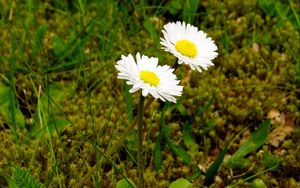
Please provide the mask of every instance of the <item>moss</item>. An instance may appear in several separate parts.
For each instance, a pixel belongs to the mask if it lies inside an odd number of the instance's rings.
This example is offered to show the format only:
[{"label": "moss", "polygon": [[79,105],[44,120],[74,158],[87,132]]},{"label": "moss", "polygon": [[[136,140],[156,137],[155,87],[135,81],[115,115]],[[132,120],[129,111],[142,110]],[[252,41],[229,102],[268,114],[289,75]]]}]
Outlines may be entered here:
[{"label": "moss", "polygon": [[[158,41],[154,41],[142,25],[143,21],[142,13],[129,5],[109,4],[107,22],[95,17],[97,10],[94,3],[89,4],[84,16],[77,9],[70,10],[56,9],[55,5],[40,3],[35,17],[25,9],[26,5],[21,3],[15,19],[11,20],[11,28],[15,33],[22,55],[15,55],[14,59],[18,64],[16,75],[16,95],[22,111],[27,119],[28,129],[18,130],[19,144],[15,144],[13,134],[5,125],[3,118],[0,119],[0,174],[11,174],[11,166],[21,166],[29,169],[44,183],[50,183],[50,187],[57,187],[60,182],[67,187],[75,186],[87,173],[92,172],[92,167],[104,159],[96,150],[103,152],[114,145],[129,124],[125,111],[126,107],[123,90],[124,82],[116,79],[115,61],[123,54],[140,52],[159,57],[162,63],[172,65],[176,59],[161,50]],[[200,9],[205,13],[200,12],[195,23],[215,40],[219,49],[219,56],[215,61],[215,66],[200,74],[196,72],[189,72],[189,68],[181,65],[176,71],[178,77],[184,78],[184,106],[188,115],[194,114],[199,106],[203,106],[214,93],[215,97],[212,106],[193,122],[192,129],[199,150],[195,152],[187,151],[192,157],[191,165],[184,165],[181,159],[177,156],[163,143],[163,169],[158,173],[153,166],[153,148],[159,131],[161,104],[155,100],[145,112],[145,146],[147,167],[145,173],[147,187],[167,187],[171,181],[181,177],[188,178],[192,176],[200,164],[206,167],[215,159],[225,142],[230,140],[246,126],[263,121],[272,108],[294,117],[296,126],[300,123],[299,102],[299,88],[296,82],[295,64],[298,60],[299,44],[299,33],[289,21],[281,22],[279,18],[267,15],[258,8],[257,1],[246,1],[230,0],[223,2],[212,0],[201,1]],[[87,24],[93,17],[97,26],[91,36],[76,52],[67,55],[60,65],[77,60],[82,63],[77,66],[47,73],[50,83],[70,83],[72,90],[60,106],[62,111],[55,116],[68,119],[73,125],[67,125],[60,135],[46,135],[41,138],[31,138],[30,133],[37,104],[37,97],[33,89],[47,82],[43,61],[45,57],[53,68],[60,58],[55,55],[54,39],[59,37],[65,45],[72,44],[73,36],[78,36],[77,44],[87,35],[81,26]],[[269,187],[294,187],[299,185],[299,156],[299,137],[289,136],[278,149],[265,145],[261,151],[265,152],[271,150],[282,158],[278,169],[264,174],[259,177]],[[130,155],[135,156],[135,140],[129,137],[124,144],[128,150],[122,148],[108,157],[112,162],[104,161],[95,175],[94,171],[83,184],[87,187],[92,187],[98,177],[102,187],[113,187],[122,176],[119,171],[113,168],[111,162],[124,174],[136,182],[137,176],[135,161]],[[172,140],[187,150],[182,140],[183,133],[182,128],[186,118],[174,111],[166,113],[166,121],[169,127]],[[12,40],[8,27],[0,30],[2,40],[6,49],[0,49],[4,62],[1,66],[1,74],[9,78],[11,52]],[[45,54],[38,50],[34,51],[34,40],[30,40],[36,33],[33,23],[36,18],[37,24],[48,23],[48,29],[43,40]],[[224,186],[240,182],[239,187],[249,187],[250,183],[232,179],[229,168],[225,166],[220,169],[219,175],[222,179]],[[149,16],[156,30],[159,33],[164,23],[173,19],[169,14]],[[257,164],[251,169],[245,169],[254,174],[263,170],[261,152],[248,157],[252,164]],[[52,157],[49,140],[52,141],[59,173],[55,173],[55,164]],[[203,187],[204,175],[192,181],[195,187]],[[252,130],[253,126],[238,138],[242,140],[248,137]],[[231,147],[229,154],[237,150],[241,143],[234,143]],[[17,16],[24,17],[27,30],[25,35],[22,21]],[[136,108],[138,94],[133,94],[133,104]],[[3,16],[8,15],[10,8],[4,7]],[[0,186],[6,186],[4,178],[0,176]],[[28,71],[25,64],[29,62],[33,72]],[[215,122],[211,129],[207,129],[208,122]],[[235,170],[234,174],[244,173]],[[218,183],[211,187],[219,187]]]}]

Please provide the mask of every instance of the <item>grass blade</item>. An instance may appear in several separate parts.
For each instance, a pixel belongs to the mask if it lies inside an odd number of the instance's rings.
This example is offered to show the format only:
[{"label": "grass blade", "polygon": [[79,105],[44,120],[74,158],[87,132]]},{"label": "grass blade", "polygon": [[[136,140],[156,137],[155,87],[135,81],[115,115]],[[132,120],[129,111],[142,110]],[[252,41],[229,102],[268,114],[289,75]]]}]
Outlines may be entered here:
[{"label": "grass blade", "polygon": [[25,119],[21,111],[18,107],[15,100],[16,100],[15,97],[14,93],[11,88],[8,87],[4,85],[0,82],[0,113],[4,118],[7,122],[11,123],[14,127],[12,128],[16,129],[18,127],[24,127],[25,123]]},{"label": "grass blade", "polygon": [[174,143],[173,142],[170,137],[168,128],[165,123],[165,119],[164,116],[166,109],[170,106],[168,105],[170,104],[166,103],[162,112],[161,113],[160,124],[161,122],[161,132],[163,136],[164,139],[166,140],[167,144],[174,153],[182,159],[185,164],[189,164],[191,160],[191,156],[180,146]]},{"label": "grass blade", "polygon": [[198,6],[200,1],[198,0],[186,0],[183,11],[183,19],[184,21],[189,23],[193,23],[196,17]]},{"label": "grass blade", "polygon": [[197,117],[201,116],[203,112],[206,112],[213,102],[214,100],[214,96],[212,96],[209,101],[206,102],[203,107],[201,106],[198,108],[193,116],[187,120],[183,127],[183,139],[184,143],[187,147],[193,151],[196,151],[197,147],[197,145],[194,138],[192,134],[192,125]]},{"label": "grass blade", "polygon": [[229,164],[233,167],[239,167],[239,168],[247,166],[247,164],[244,164],[244,165],[241,163],[246,163],[246,159],[243,158],[250,153],[255,151],[263,145],[267,139],[271,123],[271,121],[266,119],[256,131],[252,133],[249,139],[233,154],[229,161]]},{"label": "grass blade", "polygon": [[124,179],[119,180],[117,183],[116,188],[136,188],[136,186],[132,180],[123,178]]},{"label": "grass blade", "polygon": [[149,33],[155,42],[159,41],[159,36],[156,31],[154,27],[149,18],[149,17],[146,16],[144,22],[144,24],[143,24],[146,29]]},{"label": "grass blade", "polygon": [[208,186],[214,182],[214,180],[215,176],[219,169],[227,152],[229,148],[229,144],[226,144],[225,147],[214,162],[209,168],[206,173],[204,183],[207,187]]},{"label": "grass blade", "polygon": [[191,156],[180,146],[174,143],[170,140],[167,143],[167,144],[174,153],[182,159],[185,164],[189,164],[191,161]]},{"label": "grass blade", "polygon": [[162,155],[161,140],[161,134],[159,134],[157,138],[156,139],[156,140],[153,153],[154,157],[154,165],[156,170],[159,171],[161,169],[162,165],[162,157],[163,153]]}]

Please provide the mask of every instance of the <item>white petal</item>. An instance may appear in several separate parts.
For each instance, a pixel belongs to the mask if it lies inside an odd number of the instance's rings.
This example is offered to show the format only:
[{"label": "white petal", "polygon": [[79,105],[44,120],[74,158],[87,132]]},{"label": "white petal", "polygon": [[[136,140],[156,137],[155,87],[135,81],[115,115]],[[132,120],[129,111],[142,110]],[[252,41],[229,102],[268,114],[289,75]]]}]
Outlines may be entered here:
[{"label": "white petal", "polygon": [[[210,37],[207,37],[206,33],[200,30],[196,27],[186,23],[177,21],[176,23],[172,22],[166,24],[163,28],[163,37],[160,42],[164,50],[169,52],[173,54],[174,56],[178,58],[178,63],[180,64],[184,63],[190,65],[191,69],[194,70],[202,71],[201,68],[205,69],[213,65],[212,60],[217,57],[218,53],[216,52],[218,48],[217,47],[214,42]],[[188,57],[182,54],[175,49],[175,45],[177,41],[184,39],[188,40],[192,42],[196,45],[198,54],[193,58]]]},{"label": "white petal", "polygon": [[[179,83],[176,77],[173,73],[174,69],[166,65],[162,66],[158,66],[158,59],[153,57],[148,57],[144,55],[137,53],[136,56],[136,62],[130,53],[127,57],[122,55],[121,60],[117,61],[116,69],[119,71],[117,78],[126,80],[126,84],[133,86],[128,92],[133,93],[141,89],[142,90],[142,94],[145,98],[149,94],[155,98],[159,98],[163,101],[177,102],[175,96],[181,96],[183,87],[178,85]],[[159,77],[159,82],[158,86],[152,86],[148,83],[145,83],[139,76],[139,72],[143,70],[153,71],[152,72]]]}]

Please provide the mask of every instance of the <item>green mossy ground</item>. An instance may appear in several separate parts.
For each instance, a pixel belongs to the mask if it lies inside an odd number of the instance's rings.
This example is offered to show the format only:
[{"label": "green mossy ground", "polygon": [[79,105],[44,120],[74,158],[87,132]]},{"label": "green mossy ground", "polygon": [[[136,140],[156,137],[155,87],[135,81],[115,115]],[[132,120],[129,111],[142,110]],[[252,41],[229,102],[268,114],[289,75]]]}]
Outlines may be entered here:
[{"label": "green mossy ground", "polygon": [[[256,178],[263,180],[267,187],[300,187],[300,108],[299,19],[299,1],[274,1],[277,5],[266,10],[262,4],[263,0],[251,1],[227,0],[223,2],[215,0],[201,0],[195,15],[185,16],[185,1],[155,1],[151,4],[141,1],[96,1],[90,2],[79,0],[72,3],[68,1],[20,2],[1,0],[0,5],[0,65],[1,83],[7,86],[12,83],[15,90],[16,102],[25,118],[25,128],[18,127],[14,134],[13,123],[2,114],[0,120],[0,187],[8,186],[5,176],[10,176],[14,166],[26,168],[44,184],[51,187],[115,187],[117,181],[122,178],[121,173],[137,183],[135,130],[131,131],[126,140],[106,160],[100,153],[107,153],[115,145],[131,122],[128,113],[123,81],[116,78],[115,62],[124,54],[140,52],[147,55],[160,57],[160,63],[172,65],[177,59],[160,49],[159,38],[164,23],[185,19],[189,20],[207,33],[217,43],[219,55],[214,61],[215,65],[202,73],[192,72],[188,67],[180,66],[176,71],[176,75],[181,79],[184,90],[181,100],[188,116],[192,116],[199,106],[203,106],[214,96],[209,109],[194,120],[191,130],[197,144],[197,150],[189,150],[182,141],[183,131],[182,126],[187,119],[177,110],[165,112],[165,121],[169,128],[172,141],[186,149],[192,158],[191,162],[187,165],[164,144],[162,169],[157,172],[154,166],[153,150],[160,130],[160,114],[162,110],[162,103],[156,100],[146,109],[144,121],[145,155],[145,179],[147,187],[167,187],[173,181],[179,178],[189,178],[199,171],[199,165],[208,168],[222,150],[226,142],[230,141],[247,126],[249,127],[230,148],[223,164],[218,173],[218,181],[211,187],[220,187],[231,186],[239,182],[236,187],[250,187],[252,181]],[[226,158],[234,153],[257,126],[268,117],[268,112],[275,110],[286,117],[293,129],[276,148],[267,142],[258,151],[247,156],[252,164],[244,169],[231,169],[226,162]],[[56,117],[69,121],[61,130],[47,131],[47,123],[43,125],[38,116],[39,109],[46,109],[45,118]],[[241,181],[247,176],[259,173],[266,169],[263,163],[263,154],[268,152],[279,157],[281,162],[275,170],[262,173],[246,182]],[[57,85],[59,94],[54,94],[55,104],[51,101],[39,104],[40,98],[46,96],[48,85]],[[193,180],[193,187],[203,187],[204,175],[202,174]],[[132,95],[133,115],[137,113],[138,93]],[[287,14],[281,14],[275,6],[287,7]],[[146,20],[151,23],[153,33],[148,29]],[[280,125],[273,123],[271,131]],[[152,99],[147,97],[146,102]]]}]

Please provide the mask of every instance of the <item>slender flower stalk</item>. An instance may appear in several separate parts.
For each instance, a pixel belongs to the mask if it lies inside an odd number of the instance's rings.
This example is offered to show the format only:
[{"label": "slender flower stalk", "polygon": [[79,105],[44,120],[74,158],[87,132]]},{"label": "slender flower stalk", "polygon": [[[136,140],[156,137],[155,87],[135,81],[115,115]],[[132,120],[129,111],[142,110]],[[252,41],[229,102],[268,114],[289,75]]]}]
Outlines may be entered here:
[{"label": "slender flower stalk", "polygon": [[168,101],[176,103],[176,99],[175,96],[181,96],[183,87],[178,85],[180,81],[177,79],[175,74],[173,74],[174,69],[166,65],[162,66],[158,66],[158,58],[150,57],[136,53],[136,61],[130,53],[128,56],[122,56],[121,59],[117,63],[116,68],[120,71],[117,78],[126,80],[126,84],[133,86],[129,91],[131,94],[141,89],[141,92],[138,109],[138,144],[137,161],[138,183],[138,188],[145,188],[145,183],[143,175],[144,171],[143,152],[143,125],[144,103],[144,99],[148,94],[163,101]]},{"label": "slender flower stalk", "polygon": [[144,170],[143,153],[143,123],[144,105],[144,96],[141,94],[140,96],[138,110],[138,146],[137,159],[137,163],[138,181],[138,188],[144,188],[145,186],[143,174]]}]

